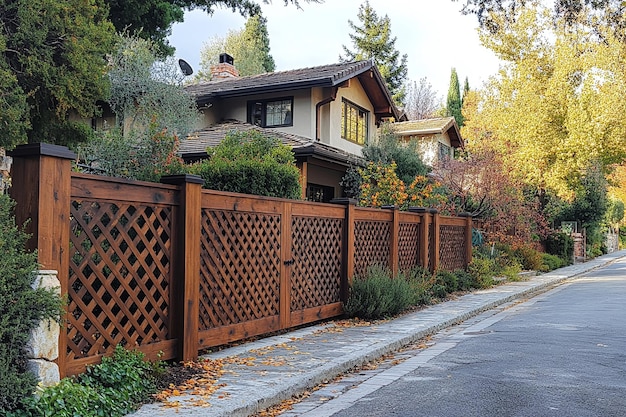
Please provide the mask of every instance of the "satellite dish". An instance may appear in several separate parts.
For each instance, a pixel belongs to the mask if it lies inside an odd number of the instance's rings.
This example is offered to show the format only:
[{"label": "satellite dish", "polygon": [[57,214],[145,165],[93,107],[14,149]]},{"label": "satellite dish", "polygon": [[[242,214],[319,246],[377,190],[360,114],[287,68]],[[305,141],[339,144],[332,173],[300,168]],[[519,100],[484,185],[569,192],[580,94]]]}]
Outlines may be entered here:
[{"label": "satellite dish", "polygon": [[191,66],[184,60],[183,59],[179,59],[178,62],[180,68],[182,72],[185,76],[189,76],[189,75],[193,74],[193,70]]}]

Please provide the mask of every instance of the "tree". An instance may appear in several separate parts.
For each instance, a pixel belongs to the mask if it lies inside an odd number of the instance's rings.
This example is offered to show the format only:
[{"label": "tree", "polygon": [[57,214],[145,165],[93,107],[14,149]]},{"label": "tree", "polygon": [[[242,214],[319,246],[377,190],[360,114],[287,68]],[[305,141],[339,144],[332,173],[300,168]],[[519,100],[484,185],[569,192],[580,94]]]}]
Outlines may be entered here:
[{"label": "tree", "polygon": [[623,99],[626,89],[624,45],[607,30],[599,33],[583,21],[573,30],[562,25],[551,26],[549,11],[536,5],[519,11],[515,21],[507,30],[494,34],[486,30],[481,31],[481,41],[505,62],[498,77],[493,77],[473,103],[466,101],[464,108],[468,117],[462,132],[470,150],[473,145],[489,146],[503,156],[505,168],[527,183],[544,192],[551,190],[560,197],[570,200],[574,198],[588,167],[596,164],[605,175],[612,165],[626,159],[626,121],[623,117],[626,111],[626,104]]},{"label": "tree", "polygon": [[527,192],[527,187],[505,169],[502,156],[486,148],[481,148],[469,153],[458,159],[450,159],[438,162],[433,171],[433,175],[447,190],[449,197],[447,209],[454,213],[470,213],[472,217],[482,220],[484,226],[495,240],[528,243],[533,239],[533,235],[545,236],[546,222],[539,209],[539,203],[535,194]]},{"label": "tree", "polygon": [[[173,54],[174,50],[167,42],[167,36],[171,33],[171,28],[174,23],[183,21],[185,10],[201,9],[210,14],[218,7],[227,7],[245,16],[253,16],[261,13],[261,8],[258,2],[251,0],[105,0],[110,9],[110,19],[119,33],[127,31],[133,34],[152,41],[157,45],[157,51],[160,56]],[[284,5],[293,4],[299,8],[299,0],[284,0]],[[307,2],[317,2],[320,0],[303,0]],[[262,0],[267,4],[271,0]]]},{"label": "tree", "polygon": [[117,118],[117,127],[98,134],[84,146],[79,147],[79,156],[87,166],[101,174],[150,181],[157,181],[161,175],[177,173],[182,170],[182,162],[177,155],[178,137],[184,137],[193,130],[198,119],[198,112],[194,98],[183,89],[183,76],[172,59],[159,61],[155,53],[156,46],[151,42],[137,37],[120,36],[116,51],[110,58],[109,76],[111,83],[111,92],[108,101]]},{"label": "tree", "polygon": [[450,83],[447,98],[446,107],[448,116],[453,116],[455,119],[458,126],[461,127],[463,126],[463,117],[461,112],[462,102],[460,92],[460,87],[457,73],[455,68],[452,68],[451,72]]},{"label": "tree", "polygon": [[375,140],[365,146],[362,151],[366,161],[381,165],[387,165],[396,164],[395,172],[400,180],[406,184],[410,184],[414,180],[416,176],[426,176],[430,170],[423,162],[418,151],[416,140],[405,144],[400,143],[397,135],[391,129],[388,123],[382,125]]},{"label": "tree", "polygon": [[96,102],[106,96],[108,81],[104,76],[106,66],[105,55],[110,52],[114,41],[114,27],[107,19],[107,9],[102,0],[21,0],[0,3],[0,25],[3,29],[0,35],[0,134],[0,145],[10,148],[18,144],[28,142],[43,142],[64,143],[63,132],[69,126],[68,117],[74,112],[83,117],[92,117],[97,111]]},{"label": "tree", "polygon": [[466,77],[464,83],[463,88],[463,92],[461,102],[462,106],[464,102],[466,97],[470,91],[470,89],[468,77]]},{"label": "tree", "polygon": [[[564,22],[568,25],[574,25],[582,18],[595,25],[610,26],[613,30],[614,35],[620,34],[626,26],[626,6],[622,0],[554,0],[553,15],[553,21]],[[493,33],[500,31],[509,24],[515,21],[518,16],[519,10],[524,8],[533,1],[523,0],[463,0],[464,4],[462,10],[463,14],[475,14],[481,26]]]},{"label": "tree", "polygon": [[241,76],[246,76],[275,71],[275,63],[273,58],[270,54],[269,37],[266,24],[266,19],[259,14],[248,19],[243,30],[229,32],[225,38],[215,38],[203,48],[201,52],[200,69],[194,78],[198,80],[211,80],[211,66],[217,64],[219,55],[225,52],[233,57],[235,67]]},{"label": "tree", "polygon": [[396,37],[391,37],[390,18],[386,15],[380,18],[367,1],[359,7],[358,18],[361,23],[361,27],[350,20],[348,22],[351,29],[350,38],[353,44],[353,50],[343,45],[344,55],[339,57],[342,62],[372,59],[383,77],[392,95],[393,101],[400,106],[404,101],[405,91],[403,86],[408,71],[406,54],[402,55],[395,48]]},{"label": "tree", "polygon": [[437,92],[433,90],[432,85],[428,82],[426,78],[421,78],[418,82],[414,81],[407,84],[406,89],[406,97],[404,110],[410,120],[415,120],[431,118],[435,116],[441,105],[437,96]]}]

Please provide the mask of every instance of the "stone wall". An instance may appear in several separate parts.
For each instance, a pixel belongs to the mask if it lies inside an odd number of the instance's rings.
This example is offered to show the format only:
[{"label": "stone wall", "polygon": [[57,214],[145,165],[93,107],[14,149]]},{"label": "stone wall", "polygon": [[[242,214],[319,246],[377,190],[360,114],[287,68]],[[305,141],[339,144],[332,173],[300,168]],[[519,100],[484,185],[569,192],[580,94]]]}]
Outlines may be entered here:
[{"label": "stone wall", "polygon": [[[28,367],[30,371],[37,375],[42,386],[50,386],[59,382],[60,378],[59,367],[55,362],[59,354],[58,343],[59,339],[60,327],[56,321],[46,320],[39,323],[39,326],[31,332],[30,340],[26,347],[28,358]],[[60,297],[60,283],[57,276],[57,271],[51,270],[41,270],[37,272],[37,276],[33,286],[35,288],[46,288],[53,289]]]}]

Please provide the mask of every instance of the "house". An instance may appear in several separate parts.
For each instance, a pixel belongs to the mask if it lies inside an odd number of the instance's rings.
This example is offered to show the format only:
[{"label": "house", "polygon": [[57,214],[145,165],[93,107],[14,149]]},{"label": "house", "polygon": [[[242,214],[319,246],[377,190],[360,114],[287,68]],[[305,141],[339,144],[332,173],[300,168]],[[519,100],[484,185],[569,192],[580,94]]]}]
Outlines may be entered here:
[{"label": "house", "polygon": [[202,114],[201,123],[196,133],[181,142],[181,156],[188,161],[206,157],[206,148],[217,144],[229,130],[258,129],[281,140],[292,147],[302,174],[303,197],[314,201],[326,201],[342,195],[340,182],[348,167],[358,162],[361,157],[361,149],[375,134],[381,122],[387,120],[400,120],[402,116],[396,107],[381,75],[372,61],[363,61],[343,63],[243,77],[239,77],[230,56],[222,53],[219,64],[212,68],[213,80],[187,86],[186,90],[195,97]]},{"label": "house", "polygon": [[463,147],[463,141],[457,124],[454,117],[448,117],[418,120],[404,121],[391,124],[391,129],[400,137],[402,141],[408,142],[412,140],[417,140],[418,148],[424,162],[428,165],[432,165],[437,162],[454,156],[454,150]]}]

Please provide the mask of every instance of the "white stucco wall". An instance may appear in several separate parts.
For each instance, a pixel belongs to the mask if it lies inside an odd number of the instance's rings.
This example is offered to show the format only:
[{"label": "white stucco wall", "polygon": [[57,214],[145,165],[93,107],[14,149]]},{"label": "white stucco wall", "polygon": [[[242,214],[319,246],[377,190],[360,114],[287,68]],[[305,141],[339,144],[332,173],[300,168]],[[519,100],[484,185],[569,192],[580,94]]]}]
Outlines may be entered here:
[{"label": "white stucco wall", "polygon": [[376,133],[374,109],[361,84],[357,79],[351,79],[348,87],[339,88],[336,99],[330,105],[330,136],[329,145],[342,149],[355,155],[362,156],[362,146],[350,141],[341,138],[341,132],[342,122],[341,117],[343,101],[341,100],[344,98],[369,112],[368,123],[368,137],[366,141],[372,139]]},{"label": "white stucco wall", "polygon": [[222,100],[209,107],[204,109],[199,128],[203,128],[215,124],[222,120],[232,119],[244,122],[247,122],[247,106],[249,101],[256,100],[278,99],[281,98],[293,97],[294,102],[293,115],[293,126],[274,128],[284,132],[298,135],[309,138],[314,138],[315,134],[315,104],[312,105],[311,92],[308,88],[284,93],[274,93],[232,98]]},{"label": "white stucco wall", "polygon": [[417,140],[418,150],[424,163],[428,165],[433,165],[437,161],[439,153],[439,142],[451,147],[451,142],[447,133],[443,134],[420,136],[416,136],[404,137],[406,141],[413,140]]}]

